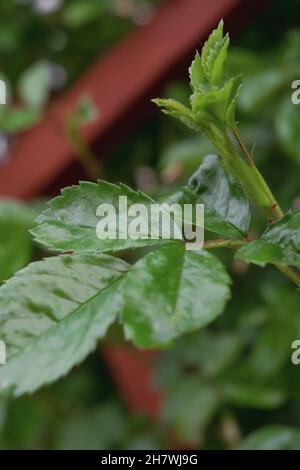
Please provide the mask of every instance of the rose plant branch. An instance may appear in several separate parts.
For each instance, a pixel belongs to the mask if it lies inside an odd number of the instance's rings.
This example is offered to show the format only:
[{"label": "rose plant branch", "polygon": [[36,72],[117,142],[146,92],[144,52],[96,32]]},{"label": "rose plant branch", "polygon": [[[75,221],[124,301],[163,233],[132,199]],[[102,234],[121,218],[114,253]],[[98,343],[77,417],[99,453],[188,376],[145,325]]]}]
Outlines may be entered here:
[{"label": "rose plant branch", "polygon": [[[47,208],[37,217],[37,223],[31,231],[35,240],[53,255],[29,265],[17,273],[0,287],[0,337],[7,345],[7,364],[0,369],[0,394],[20,395],[33,392],[42,386],[54,382],[86,358],[96,347],[99,340],[105,337],[111,325],[117,322],[122,327],[125,339],[139,348],[166,348],[183,335],[205,327],[221,315],[230,297],[231,279],[224,265],[211,250],[215,248],[232,248],[236,259],[263,267],[267,264],[273,264],[300,288],[300,210],[291,210],[284,214],[239,134],[235,117],[235,110],[241,83],[241,77],[228,77],[226,71],[229,37],[223,34],[222,21],[205,43],[201,55],[197,53],[190,69],[192,94],[189,108],[173,100],[155,100],[165,113],[178,119],[194,131],[203,133],[215,147],[217,154],[202,156],[199,167],[184,186],[161,198],[166,203],[190,204],[194,206],[200,203],[204,209],[204,230],[217,236],[206,240],[202,249],[187,251],[184,238],[175,241],[172,237],[152,237],[148,225],[142,237],[133,238],[121,236],[128,227],[127,213],[119,207],[120,197],[125,198],[128,207],[140,205],[147,209],[155,202],[150,196],[122,184],[82,181],[77,185],[62,189],[61,194],[49,202]],[[102,203],[113,207],[125,225],[117,228],[116,236],[100,238],[96,236],[96,228],[99,222],[98,208]],[[251,214],[249,199],[271,219],[259,239],[249,241]],[[94,179],[98,170],[96,163],[77,139],[78,117],[71,124],[71,133],[84,164]],[[133,249],[147,248],[132,265],[115,255]],[[20,222],[19,212],[6,208],[12,223]],[[194,226],[198,224],[197,217],[190,220]]]},{"label": "rose plant branch", "polygon": [[[255,164],[253,157],[244,143],[239,133],[235,116],[235,109],[241,85],[241,76],[227,78],[225,68],[229,42],[229,35],[223,35],[223,21],[221,21],[204,45],[201,56],[198,52],[190,68],[190,76],[192,93],[190,100],[191,108],[188,108],[173,100],[157,99],[153,101],[166,113],[180,120],[186,125],[195,131],[203,133],[210,141],[218,152],[225,170],[240,182],[245,192],[258,208],[270,215],[272,221],[279,221],[283,218],[284,214],[267,183]],[[291,268],[280,264],[274,263],[277,267],[300,288],[300,275]],[[231,134],[238,145],[234,145]]]}]

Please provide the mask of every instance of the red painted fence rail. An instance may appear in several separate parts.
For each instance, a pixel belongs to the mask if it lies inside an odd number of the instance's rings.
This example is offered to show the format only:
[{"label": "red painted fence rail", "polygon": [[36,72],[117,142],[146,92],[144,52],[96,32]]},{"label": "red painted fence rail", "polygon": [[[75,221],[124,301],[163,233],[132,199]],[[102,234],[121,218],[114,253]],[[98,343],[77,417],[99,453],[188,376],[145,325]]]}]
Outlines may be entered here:
[{"label": "red painted fence rail", "polygon": [[[13,148],[8,163],[0,167],[0,195],[26,199],[42,193],[50,186],[54,186],[55,191],[59,191],[59,179],[75,162],[73,150],[66,136],[65,125],[67,117],[74,109],[82,95],[89,94],[100,111],[99,119],[84,128],[83,134],[89,145],[99,142],[102,154],[107,146],[117,140],[121,128],[127,125],[130,120],[138,125],[142,109],[137,111],[137,104],[162,82],[176,65],[181,63],[205,38],[222,17],[227,19],[226,28],[230,29],[240,27],[241,22],[249,17],[249,13],[262,6],[264,0],[168,0],[156,13],[150,23],[137,29],[95,62],[63,96],[50,106],[42,122],[33,129],[23,134]],[[134,119],[138,112],[139,118]]]}]

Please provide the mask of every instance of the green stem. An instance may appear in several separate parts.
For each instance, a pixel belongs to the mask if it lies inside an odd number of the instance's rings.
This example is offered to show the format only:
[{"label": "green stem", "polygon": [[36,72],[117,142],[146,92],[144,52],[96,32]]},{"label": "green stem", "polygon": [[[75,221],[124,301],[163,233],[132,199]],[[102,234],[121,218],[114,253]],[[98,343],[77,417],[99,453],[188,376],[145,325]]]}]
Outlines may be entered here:
[{"label": "green stem", "polygon": [[[235,128],[231,130],[243,155],[246,159],[241,161],[243,161],[247,168],[245,172],[245,177],[248,171],[247,179],[251,182],[251,188],[255,190],[253,195],[252,193],[252,198],[258,207],[268,212],[272,218],[276,221],[281,219],[284,214],[265,180],[255,165],[253,158],[251,154],[248,150],[241,137],[239,134],[238,130]],[[252,183],[254,183],[254,187],[252,188]]]},{"label": "green stem", "polygon": [[204,243],[203,249],[204,248],[205,249],[226,248],[239,248],[243,246],[248,243],[247,241],[235,239],[220,239],[216,240],[210,240]]},{"label": "green stem", "polygon": [[238,135],[238,145],[241,150],[242,148],[243,158],[237,150],[232,141],[227,133],[226,129],[219,129],[218,141],[214,139],[215,147],[216,145],[218,151],[223,158],[224,165],[228,172],[232,174],[235,178],[239,180],[248,195],[258,207],[269,214],[273,220],[278,220],[283,217],[283,213],[278,204],[269,187],[255,165],[251,155],[247,150],[236,130],[233,131],[235,136]]},{"label": "green stem", "polygon": [[241,150],[241,151],[245,158],[249,166],[254,165],[254,162],[252,154],[249,152],[238,132],[237,128],[232,128],[231,130]]},{"label": "green stem", "polygon": [[[244,158],[237,152],[225,129],[221,129],[222,139],[220,140],[214,139],[215,144],[220,153],[223,158],[225,168],[231,173],[240,181],[246,192],[249,196],[260,209],[267,211],[274,221],[278,221],[284,216],[283,212],[265,180],[255,165],[252,156],[245,145],[236,129],[231,129]],[[300,288],[300,275],[289,266],[276,265],[276,267]]]},{"label": "green stem", "polygon": [[90,150],[84,140],[81,136],[76,120],[71,119],[67,125],[67,133],[70,140],[74,148],[76,156],[81,163],[87,175],[93,180],[97,180],[101,175],[101,167],[99,162]]}]

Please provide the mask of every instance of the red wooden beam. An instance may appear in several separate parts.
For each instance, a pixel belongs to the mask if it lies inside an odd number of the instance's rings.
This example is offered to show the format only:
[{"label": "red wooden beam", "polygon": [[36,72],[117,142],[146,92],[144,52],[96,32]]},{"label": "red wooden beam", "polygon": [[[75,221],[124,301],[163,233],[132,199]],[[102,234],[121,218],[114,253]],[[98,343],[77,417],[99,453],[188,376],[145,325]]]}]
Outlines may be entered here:
[{"label": "red wooden beam", "polygon": [[112,372],[113,377],[119,390],[120,390],[124,401],[131,411],[138,413],[145,413],[149,416],[154,419],[158,418],[163,397],[162,393],[155,388],[153,382],[153,371],[154,363],[157,353],[152,351],[140,351],[127,345],[115,346],[110,345],[102,347],[102,353],[109,368]]},{"label": "red wooden beam", "polygon": [[169,0],[165,5],[159,8],[149,24],[139,28],[129,35],[107,53],[98,59],[90,69],[80,77],[76,84],[51,106],[40,124],[22,136],[14,147],[8,162],[0,168],[0,195],[25,199],[44,192],[49,185],[57,184],[58,178],[69,169],[74,162],[74,155],[65,133],[65,122],[67,117],[74,109],[82,95],[87,94],[91,96],[95,105],[100,111],[100,116],[96,121],[85,127],[83,134],[90,146],[96,141],[105,143],[105,136],[118,135],[118,129],[128,121],[136,112],[136,104],[167,76],[169,71],[200,44],[210,31],[222,17],[228,18],[227,28],[233,15],[238,16],[238,24],[256,6],[262,6],[263,0]]}]

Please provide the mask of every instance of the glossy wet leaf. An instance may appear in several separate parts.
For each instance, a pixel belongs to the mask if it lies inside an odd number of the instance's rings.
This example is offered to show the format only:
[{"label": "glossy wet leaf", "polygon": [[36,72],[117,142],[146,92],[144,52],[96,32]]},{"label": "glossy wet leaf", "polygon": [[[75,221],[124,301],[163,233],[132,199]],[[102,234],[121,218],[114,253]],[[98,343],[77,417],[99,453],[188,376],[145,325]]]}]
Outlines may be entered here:
[{"label": "glossy wet leaf", "polygon": [[[142,237],[135,240],[126,235],[131,218],[127,216],[127,206],[119,211],[119,196],[127,197],[128,208],[134,204],[143,204],[148,210],[154,202],[151,198],[140,192],[133,191],[129,187],[122,185],[118,186],[104,181],[99,181],[98,183],[82,182],[77,186],[73,186],[63,189],[61,195],[50,201],[49,206],[37,219],[39,225],[33,229],[32,233],[34,234],[36,241],[54,250],[73,250],[82,252],[101,251],[116,251],[148,245],[158,244],[162,241],[158,239],[151,239],[148,222],[148,214],[144,219],[146,227],[141,227]],[[107,228],[102,225],[101,238],[97,237],[96,230],[97,225],[102,219],[103,223],[107,217],[103,212],[102,216],[97,216],[97,207],[102,204],[108,204],[113,206],[116,216],[116,220],[122,217],[120,227],[117,223],[115,233],[110,232],[106,238]]]},{"label": "glossy wet leaf", "polygon": [[186,251],[183,245],[179,242],[175,242],[160,248],[160,249],[147,255],[136,263],[127,274],[122,283],[124,294],[124,309],[122,317],[127,338],[132,340],[136,345],[146,348],[165,346],[177,337],[205,326],[220,315],[230,295],[230,280],[223,266],[215,256],[204,251]]},{"label": "glossy wet leaf", "polygon": [[279,221],[271,224],[269,228],[265,231],[260,239],[252,242],[238,250],[235,256],[237,258],[263,266],[267,263],[290,265],[300,267],[300,210],[295,210],[288,213]]},{"label": "glossy wet leaf", "polygon": [[205,216],[204,220],[205,228],[210,231],[226,237],[241,238],[248,231],[250,220],[250,211],[249,202],[239,183],[231,176],[226,173],[221,165],[217,156],[213,155],[208,155],[204,159],[197,171],[191,177],[187,186],[166,196],[162,199],[170,204],[176,203],[185,204],[204,204],[204,212]]},{"label": "glossy wet leaf", "polygon": [[207,229],[222,235],[239,236],[247,233],[250,221],[250,213],[249,202],[243,190],[240,185],[231,175],[227,174],[220,163],[219,158],[215,155],[208,155],[204,160],[195,174],[190,179],[188,185],[191,190],[197,195],[198,201],[205,205],[205,225]]},{"label": "glossy wet leaf", "polygon": [[271,224],[269,228],[266,230],[262,236],[262,239],[265,241],[278,244],[285,248],[290,248],[296,250],[300,250],[300,209],[291,211],[285,215],[282,219],[275,223]]},{"label": "glossy wet leaf", "polygon": [[14,395],[32,392],[41,386],[50,383],[64,375],[75,365],[82,361],[95,347],[97,340],[105,334],[107,329],[119,313],[120,307],[120,297],[117,281],[127,269],[127,263],[109,256],[92,254],[90,255],[64,255],[33,263],[18,273],[0,289],[0,337],[7,345],[7,364],[0,368],[0,393],[12,389]]},{"label": "glossy wet leaf", "polygon": [[[242,233],[229,223],[226,223],[216,212],[212,210],[206,205],[204,205],[204,225],[205,229],[223,236],[235,238],[242,238]],[[175,203],[184,204],[202,204],[201,198],[198,198],[188,187],[184,187],[179,191],[166,195],[166,200],[170,205]],[[194,219],[194,212],[193,214],[193,222],[197,223]],[[164,197],[161,201],[165,201]]]},{"label": "glossy wet leaf", "polygon": [[278,244],[265,241],[263,239],[254,241],[239,249],[235,254],[235,258],[240,259],[248,263],[252,263],[264,267],[267,263],[289,265],[293,266],[300,267],[300,254],[289,248],[285,248]]}]

